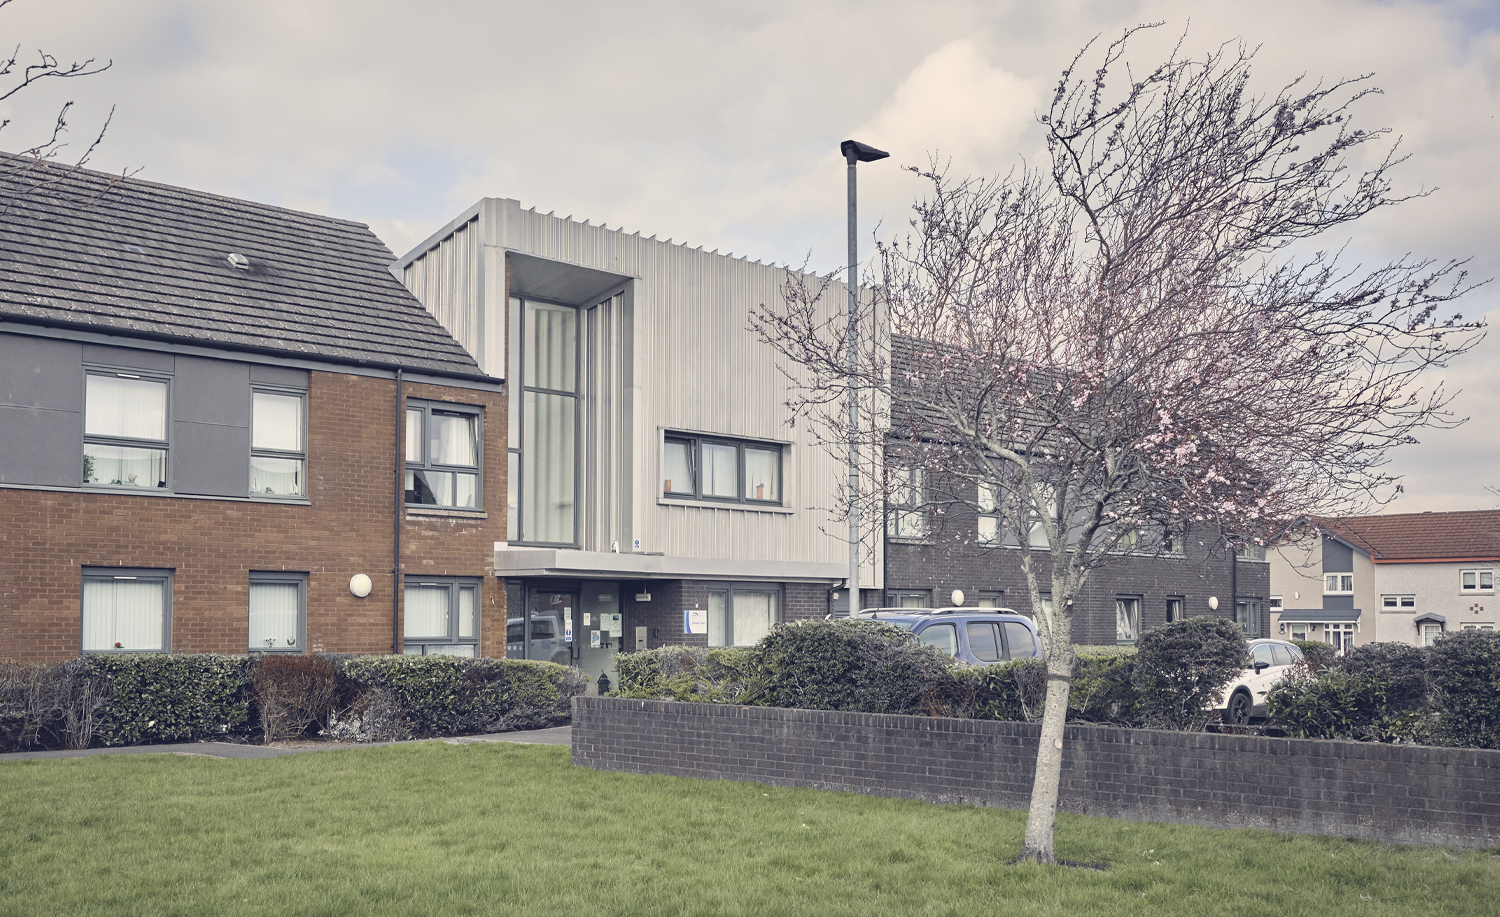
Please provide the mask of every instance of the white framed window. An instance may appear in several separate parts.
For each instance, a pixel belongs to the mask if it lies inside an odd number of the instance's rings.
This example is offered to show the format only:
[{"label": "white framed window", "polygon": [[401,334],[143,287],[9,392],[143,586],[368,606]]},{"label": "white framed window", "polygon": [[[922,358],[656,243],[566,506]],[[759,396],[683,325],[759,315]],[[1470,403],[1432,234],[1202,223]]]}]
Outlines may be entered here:
[{"label": "white framed window", "polygon": [[480,464],[481,460],[481,418],[479,408],[407,399],[405,449],[405,503],[410,506],[430,506],[440,508],[477,510],[482,507]]},{"label": "white framed window", "polygon": [[664,436],[662,464],[662,497],[669,498],[775,505],[782,505],[782,472],[783,446],[773,443],[672,432]]},{"label": "white framed window", "polygon": [[82,479],[85,484],[127,488],[167,488],[169,480],[169,378],[150,374],[87,368],[85,379],[84,443]]},{"label": "white framed window", "polygon": [[1393,610],[1414,609],[1416,604],[1414,595],[1382,595],[1382,608],[1388,610]]},{"label": "white framed window", "polygon": [[1032,520],[1028,531],[1028,545],[1032,547],[1047,548],[1049,544],[1043,519],[1047,517],[1054,517],[1057,511],[1057,489],[1044,483],[1041,487],[1042,495],[1042,503],[1040,507],[1032,506],[1029,513]]},{"label": "white framed window", "polygon": [[1121,643],[1134,643],[1140,636],[1140,611],[1141,599],[1137,597],[1118,597],[1116,601],[1117,619],[1117,641]]},{"label": "white framed window", "polygon": [[1000,543],[1001,537],[1000,524],[1001,520],[999,496],[1000,492],[998,485],[980,481],[977,487],[977,539],[980,544],[991,545]]},{"label": "white framed window", "polygon": [[419,577],[407,575],[404,592],[403,653],[409,655],[449,655],[477,658],[480,633],[479,581],[473,578]]},{"label": "white framed window", "polygon": [[1494,574],[1492,569],[1470,569],[1460,571],[1461,585],[1461,592],[1467,593],[1476,592],[1490,592],[1494,590]]},{"label": "white framed window", "polygon": [[1354,590],[1352,573],[1327,573],[1325,577],[1324,594],[1352,594]]},{"label": "white framed window", "polygon": [[304,653],[305,640],[306,574],[279,572],[253,572],[249,573],[248,632],[248,651],[253,652]]},{"label": "white framed window", "polygon": [[1422,646],[1432,646],[1438,637],[1442,635],[1443,630],[1442,625],[1434,623],[1424,623],[1422,626]]},{"label": "white framed window", "polygon": [[780,620],[780,591],[777,587],[765,584],[735,584],[710,589],[708,603],[708,643],[709,647],[752,646],[770,632],[771,627]]},{"label": "white framed window", "polygon": [[926,483],[925,470],[918,468],[893,468],[889,470],[890,480],[890,491],[887,518],[887,533],[889,538],[918,540],[926,537]]},{"label": "white framed window", "polygon": [[1236,552],[1236,557],[1241,560],[1252,561],[1266,561],[1266,549],[1264,545],[1256,545],[1252,544],[1239,548]]},{"label": "white framed window", "polygon": [[1336,654],[1341,655],[1349,648],[1353,646],[1354,625],[1349,623],[1341,624],[1325,624],[1324,638],[1326,642],[1334,647]]},{"label": "white framed window", "polygon": [[1301,641],[1305,641],[1308,639],[1307,634],[1307,623],[1295,622],[1289,625],[1289,635],[1292,640]]},{"label": "white framed window", "polygon": [[1271,596],[1268,601],[1269,603],[1268,610],[1270,614],[1279,615],[1283,609],[1283,596]]},{"label": "white framed window", "polygon": [[81,629],[81,650],[86,653],[158,653],[170,651],[172,571],[128,568],[84,568],[82,574]]},{"label": "white framed window", "polygon": [[257,387],[252,389],[252,418],[249,493],[254,496],[306,497],[306,392]]}]

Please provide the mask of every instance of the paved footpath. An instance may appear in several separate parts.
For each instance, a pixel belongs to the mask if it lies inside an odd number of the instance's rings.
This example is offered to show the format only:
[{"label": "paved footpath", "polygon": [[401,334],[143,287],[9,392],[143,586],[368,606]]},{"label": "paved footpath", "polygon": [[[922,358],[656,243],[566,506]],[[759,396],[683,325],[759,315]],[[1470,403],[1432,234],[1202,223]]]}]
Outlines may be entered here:
[{"label": "paved footpath", "polygon": [[[0,754],[0,763],[12,761],[84,757],[100,755],[149,754],[169,754],[203,756],[227,759],[256,759],[315,752],[359,749],[411,743],[405,742],[365,743],[323,743],[315,742],[268,746],[218,742],[163,744],[120,747],[9,753]],[[425,740],[459,744],[506,742],[524,744],[571,745],[571,726],[544,729]]]}]

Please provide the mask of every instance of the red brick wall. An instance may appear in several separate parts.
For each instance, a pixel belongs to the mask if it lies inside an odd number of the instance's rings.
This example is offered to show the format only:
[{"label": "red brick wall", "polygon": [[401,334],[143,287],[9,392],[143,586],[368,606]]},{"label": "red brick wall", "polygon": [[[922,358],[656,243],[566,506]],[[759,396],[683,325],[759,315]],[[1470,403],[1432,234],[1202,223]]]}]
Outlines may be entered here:
[{"label": "red brick wall", "polygon": [[[81,567],[138,567],[174,570],[171,647],[174,652],[244,653],[247,648],[249,571],[286,570],[308,573],[306,646],[313,652],[387,653],[392,644],[392,509],[395,498],[395,380],[313,371],[310,378],[308,408],[308,488],[311,506],[107,493],[0,489],[0,659],[50,660],[79,654]],[[494,541],[504,539],[506,401],[502,394],[408,383],[407,396],[484,406],[484,500],[488,518],[407,516],[401,537],[404,571],[432,575],[483,577],[480,651],[484,656],[504,655],[505,594],[492,575]],[[348,581],[356,572],[368,574],[375,586],[362,600],[349,594]]]}]

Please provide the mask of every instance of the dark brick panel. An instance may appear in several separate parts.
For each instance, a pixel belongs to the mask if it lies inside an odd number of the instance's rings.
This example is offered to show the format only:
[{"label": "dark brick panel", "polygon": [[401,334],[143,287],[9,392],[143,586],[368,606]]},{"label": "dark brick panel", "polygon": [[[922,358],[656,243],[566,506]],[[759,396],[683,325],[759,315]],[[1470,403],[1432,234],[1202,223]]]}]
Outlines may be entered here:
[{"label": "dark brick panel", "polygon": [[[1472,848],[1500,846],[1500,752],[1080,726],[1067,727],[1060,807],[1069,812],[1122,819],[1364,838],[1400,843],[1433,843]],[[837,790],[942,803],[1024,809],[1028,803],[1039,727],[1031,724],[587,697],[573,701],[573,764],[598,769]]]}]

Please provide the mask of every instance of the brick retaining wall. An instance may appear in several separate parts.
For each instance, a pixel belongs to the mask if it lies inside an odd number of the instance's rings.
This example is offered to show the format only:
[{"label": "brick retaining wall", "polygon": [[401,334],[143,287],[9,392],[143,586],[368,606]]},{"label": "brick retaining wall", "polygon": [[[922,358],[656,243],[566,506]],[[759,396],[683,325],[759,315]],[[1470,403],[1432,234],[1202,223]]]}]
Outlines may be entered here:
[{"label": "brick retaining wall", "polygon": [[[1063,811],[1112,818],[1364,838],[1403,843],[1433,843],[1472,848],[1500,846],[1500,752],[1147,730],[1077,725],[1067,727],[1061,794]],[[574,699],[572,736],[573,764],[589,768],[837,790],[944,803],[1024,809],[1028,803],[1038,726],[1021,723],[584,697]]]}]

